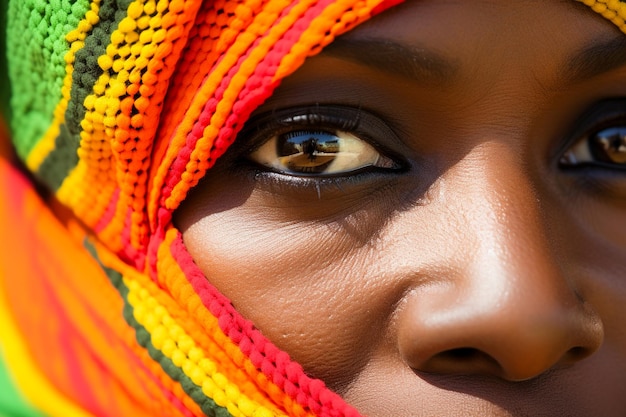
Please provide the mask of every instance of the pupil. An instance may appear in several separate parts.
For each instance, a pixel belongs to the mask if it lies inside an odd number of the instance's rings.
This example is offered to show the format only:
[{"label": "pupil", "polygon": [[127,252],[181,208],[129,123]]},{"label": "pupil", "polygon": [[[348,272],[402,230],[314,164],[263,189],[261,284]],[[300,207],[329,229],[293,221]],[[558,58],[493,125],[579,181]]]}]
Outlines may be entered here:
[{"label": "pupil", "polygon": [[302,143],[302,147],[303,153],[307,155],[307,156],[310,161],[314,161],[316,158],[316,154],[318,147],[318,140],[312,137]]},{"label": "pupil", "polygon": [[593,141],[595,146],[592,146],[592,152],[593,156],[604,162],[623,164],[626,164],[626,126],[622,126],[620,127],[614,127],[602,130],[595,135]]}]

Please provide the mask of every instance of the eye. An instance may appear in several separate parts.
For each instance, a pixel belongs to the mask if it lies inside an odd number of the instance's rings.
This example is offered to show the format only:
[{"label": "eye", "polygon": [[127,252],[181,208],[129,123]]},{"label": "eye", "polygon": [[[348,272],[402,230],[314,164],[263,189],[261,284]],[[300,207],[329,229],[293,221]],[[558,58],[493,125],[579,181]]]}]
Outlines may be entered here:
[{"label": "eye", "polygon": [[381,154],[372,146],[363,140],[350,133],[343,131],[298,130],[290,132],[274,135],[250,155],[251,159],[260,164],[282,173],[296,175],[302,174],[319,175],[328,175],[345,174],[369,167],[393,169],[398,166],[393,160]]},{"label": "eye", "polygon": [[[590,133],[583,133],[581,138],[568,148],[561,158],[560,165],[566,167],[571,167],[587,165],[593,165],[616,169],[622,169],[626,170],[626,114],[619,114],[622,112],[626,113],[626,105],[623,101],[619,101],[617,106],[618,114],[605,113],[600,116],[596,110],[591,114],[597,117],[605,116],[596,121],[596,126],[586,130]],[[609,102],[609,104],[614,104],[614,102]]]},{"label": "eye", "polygon": [[626,122],[624,126],[608,128],[603,129],[593,134],[574,144],[563,156],[561,160],[561,165],[568,166],[587,164],[596,164],[613,166],[626,169]]},{"label": "eye", "polygon": [[278,173],[295,176],[345,176],[367,169],[398,170],[402,165],[380,151],[371,142],[369,137],[389,134],[371,114],[364,114],[361,110],[337,107],[316,107],[308,110],[298,109],[293,113],[288,110],[266,115],[260,123],[254,123],[257,127],[256,142],[262,142],[249,155],[249,159]]}]

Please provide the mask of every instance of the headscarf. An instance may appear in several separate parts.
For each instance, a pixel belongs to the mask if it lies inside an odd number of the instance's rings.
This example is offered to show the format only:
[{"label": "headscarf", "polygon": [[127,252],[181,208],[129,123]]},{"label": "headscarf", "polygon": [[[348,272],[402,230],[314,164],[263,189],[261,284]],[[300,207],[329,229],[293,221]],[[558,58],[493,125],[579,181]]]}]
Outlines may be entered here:
[{"label": "headscarf", "polygon": [[[32,177],[52,195],[43,201],[25,176],[0,158],[0,188],[3,200],[0,209],[0,235],[3,239],[0,260],[0,410],[38,416],[149,416],[359,416],[358,412],[318,380],[308,377],[301,366],[263,336],[208,280],[193,262],[171,217],[189,192],[230,145],[251,113],[274,91],[280,81],[341,34],[400,1],[396,0],[214,0],[18,0],[8,1],[6,47],[11,90],[10,121],[14,147]],[[585,4],[626,31],[626,4],[616,0],[583,0]]]}]

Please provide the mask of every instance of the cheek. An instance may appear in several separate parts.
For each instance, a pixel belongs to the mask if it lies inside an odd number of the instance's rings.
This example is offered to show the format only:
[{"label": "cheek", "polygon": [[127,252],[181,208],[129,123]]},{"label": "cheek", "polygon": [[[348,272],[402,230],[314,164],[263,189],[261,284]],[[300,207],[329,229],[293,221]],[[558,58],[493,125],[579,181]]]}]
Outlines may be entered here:
[{"label": "cheek", "polygon": [[[602,319],[604,334],[604,348],[609,352],[622,358],[616,362],[623,366],[613,368],[612,372],[620,368],[622,373],[626,368],[626,327],[623,322],[626,315],[626,245],[616,246],[614,241],[609,241],[605,235],[601,238],[587,240],[585,245],[580,245],[572,250],[572,264],[578,267],[571,276],[577,279],[578,290],[588,304],[589,303]],[[577,236],[573,236],[572,240],[584,240]]]},{"label": "cheek", "polygon": [[[252,197],[246,203],[230,209],[218,211],[206,206],[202,209],[212,212],[182,230],[184,241],[191,255],[212,284],[228,297],[241,314],[252,321],[270,340],[300,363],[310,375],[322,379],[334,389],[340,391],[349,384],[365,365],[370,355],[382,341],[390,311],[398,295],[391,290],[381,289],[380,279],[374,280],[373,265],[377,264],[378,250],[373,250],[369,244],[360,243],[361,237],[352,235],[346,227],[333,222],[278,222],[267,210],[260,210]],[[355,219],[344,219],[347,223]]]}]

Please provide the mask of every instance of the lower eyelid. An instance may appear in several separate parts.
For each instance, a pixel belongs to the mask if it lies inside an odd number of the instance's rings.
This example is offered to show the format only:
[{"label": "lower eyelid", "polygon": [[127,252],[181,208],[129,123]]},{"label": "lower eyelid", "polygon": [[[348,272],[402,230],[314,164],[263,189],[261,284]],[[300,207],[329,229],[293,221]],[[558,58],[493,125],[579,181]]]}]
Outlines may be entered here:
[{"label": "lower eyelid", "polygon": [[293,198],[296,196],[299,201],[306,201],[307,199],[318,200],[332,196],[343,195],[347,194],[346,189],[351,189],[355,181],[350,177],[328,177],[324,178],[304,176],[303,175],[295,176],[269,171],[260,171],[258,170],[254,172],[253,180],[255,187],[263,191],[280,197]]},{"label": "lower eyelid", "polygon": [[583,198],[590,198],[596,201],[614,201],[619,203],[622,207],[626,197],[626,171],[612,168],[605,169],[600,165],[580,164],[564,171],[569,176],[566,188],[568,195],[576,196],[576,199]]},{"label": "lower eyelid", "polygon": [[280,183],[287,187],[299,188],[303,189],[307,188],[316,189],[326,187],[334,189],[338,188],[355,186],[369,188],[370,182],[390,178],[390,172],[395,174],[397,171],[391,171],[370,167],[357,170],[348,175],[344,175],[340,174],[321,176],[314,174],[292,174],[261,169],[260,170],[257,165],[254,169],[254,179],[259,182]]}]

